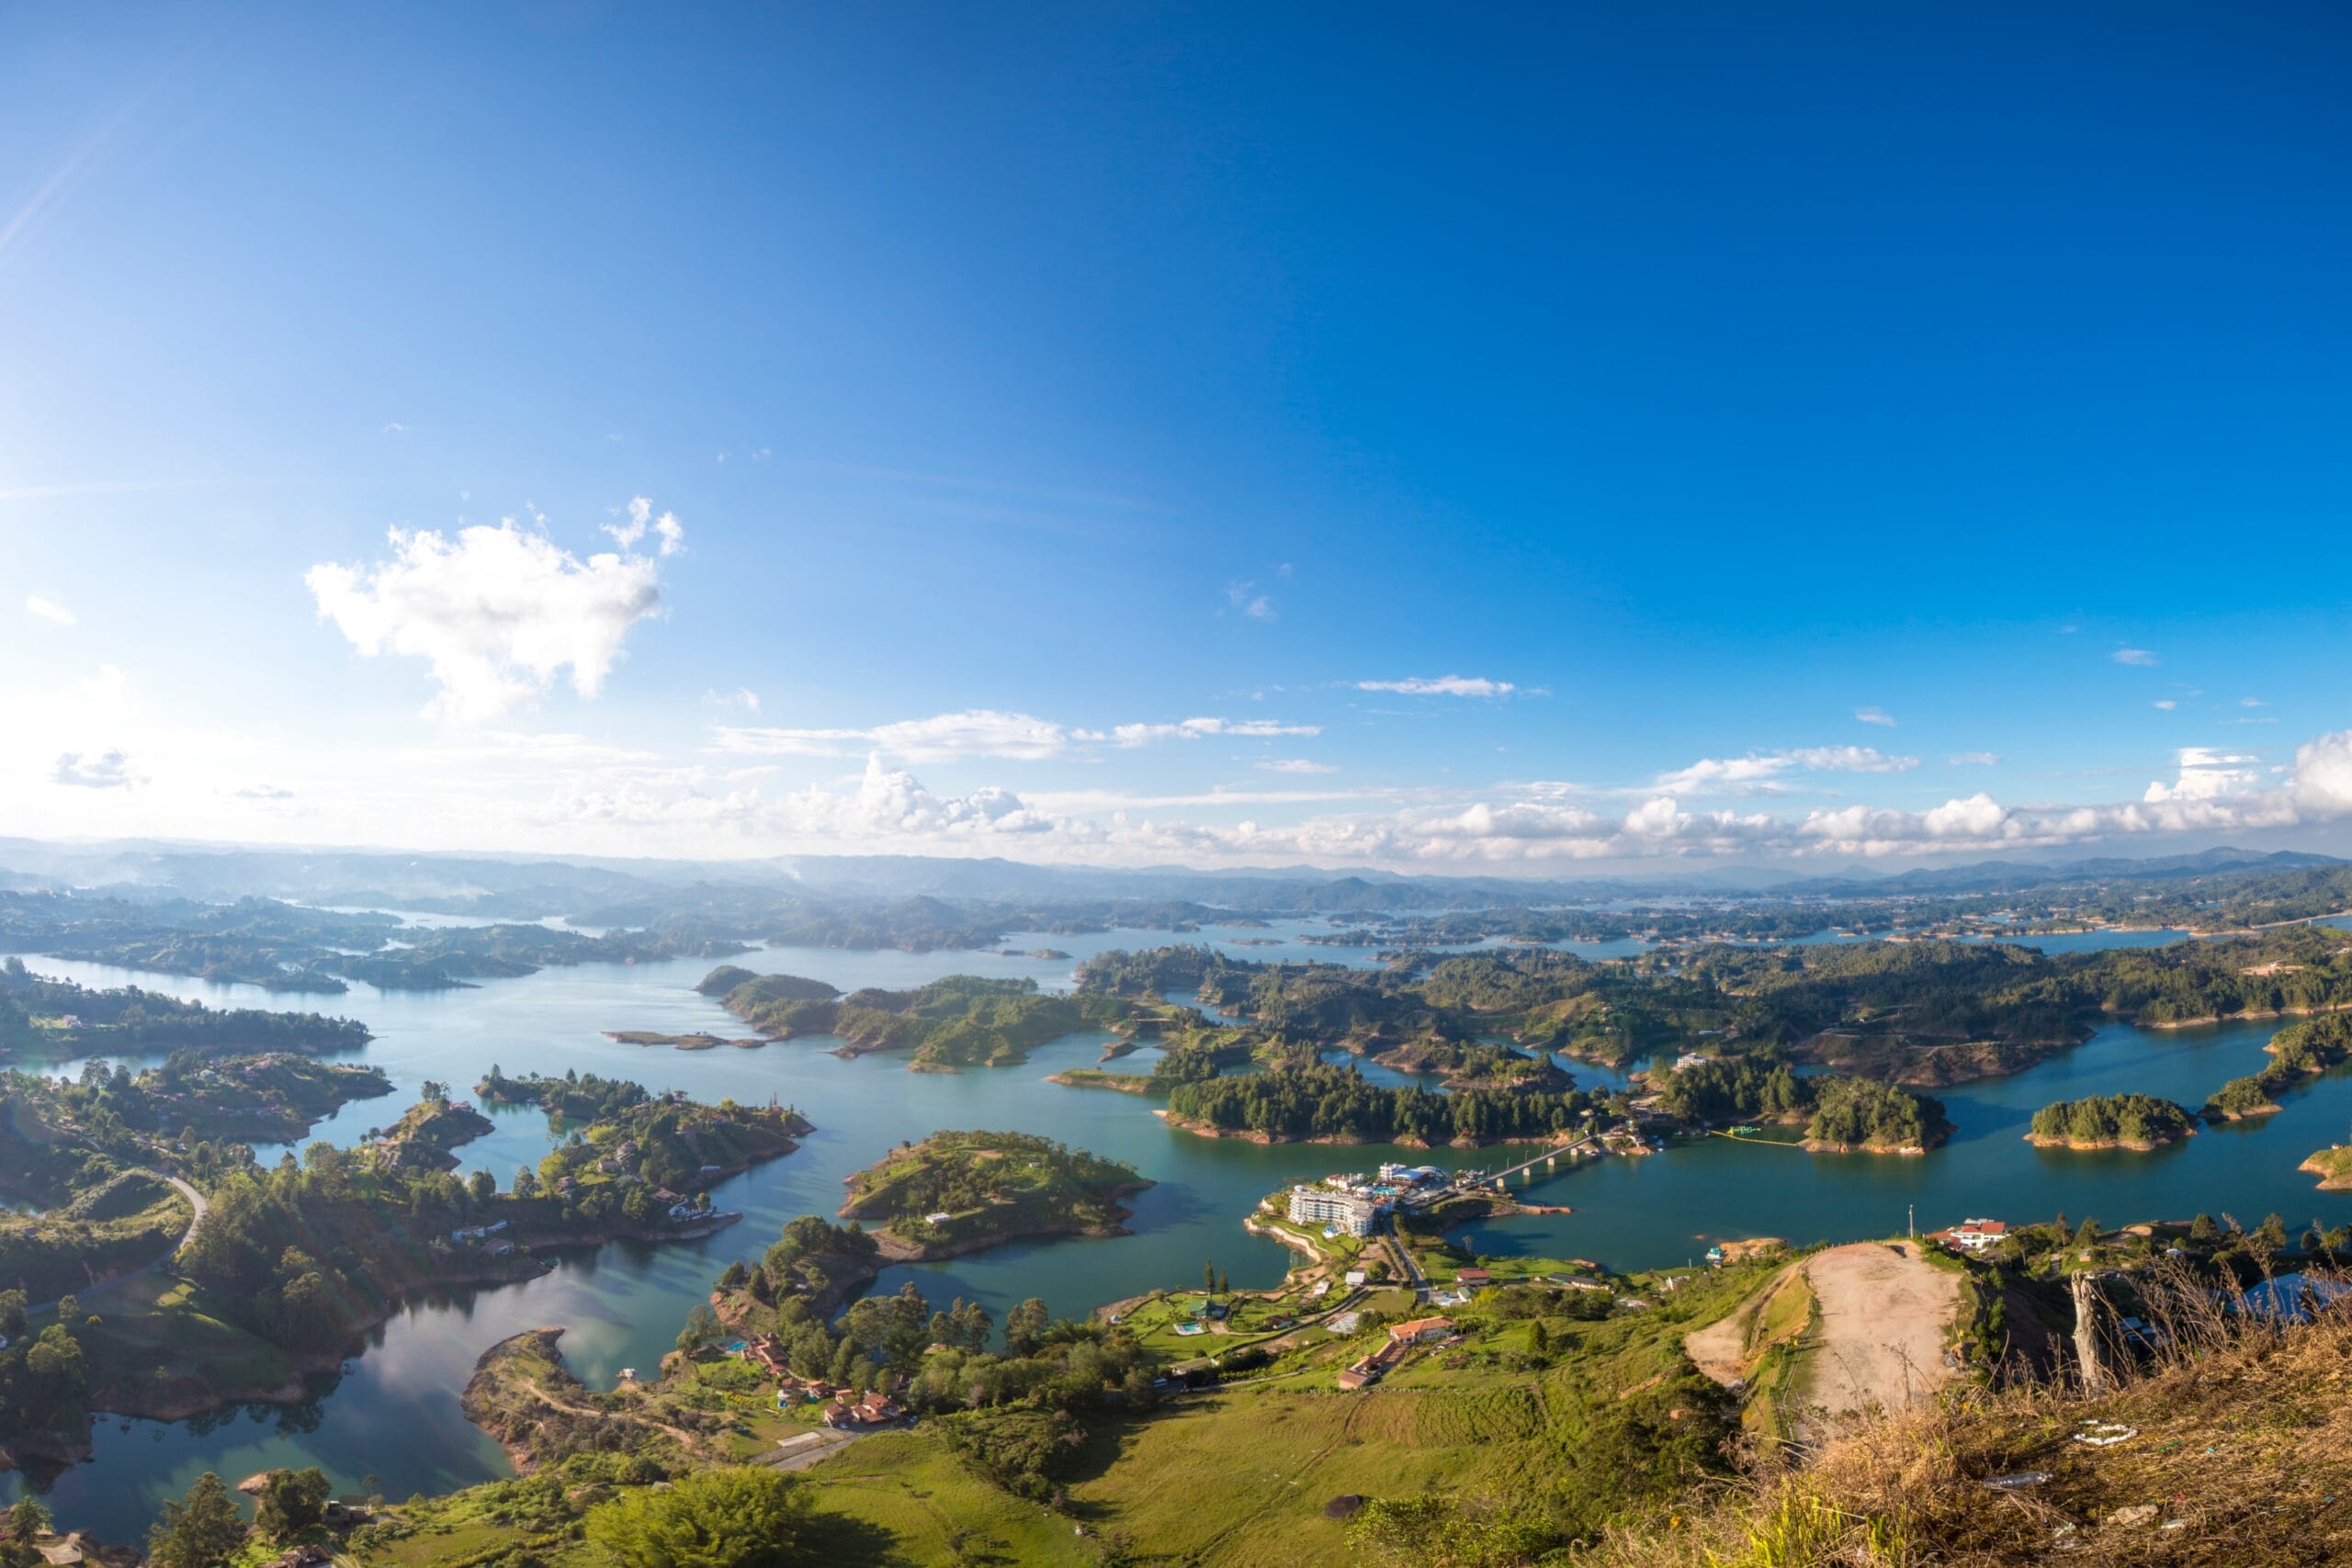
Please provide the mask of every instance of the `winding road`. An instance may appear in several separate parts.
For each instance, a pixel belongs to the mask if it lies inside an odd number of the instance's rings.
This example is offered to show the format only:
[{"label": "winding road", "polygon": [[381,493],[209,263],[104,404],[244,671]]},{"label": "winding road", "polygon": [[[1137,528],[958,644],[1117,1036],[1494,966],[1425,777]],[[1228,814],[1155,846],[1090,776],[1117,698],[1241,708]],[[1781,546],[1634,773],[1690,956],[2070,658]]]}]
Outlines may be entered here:
[{"label": "winding road", "polygon": [[[193,1213],[187,1227],[172,1247],[146,1263],[70,1293],[79,1302],[101,1293],[128,1280],[159,1270],[174,1259],[196,1235],[209,1215],[209,1202],[193,1185],[178,1178],[147,1168],[133,1168],[167,1183],[191,1202]],[[53,1310],[63,1297],[28,1306],[28,1313],[37,1314]]]}]

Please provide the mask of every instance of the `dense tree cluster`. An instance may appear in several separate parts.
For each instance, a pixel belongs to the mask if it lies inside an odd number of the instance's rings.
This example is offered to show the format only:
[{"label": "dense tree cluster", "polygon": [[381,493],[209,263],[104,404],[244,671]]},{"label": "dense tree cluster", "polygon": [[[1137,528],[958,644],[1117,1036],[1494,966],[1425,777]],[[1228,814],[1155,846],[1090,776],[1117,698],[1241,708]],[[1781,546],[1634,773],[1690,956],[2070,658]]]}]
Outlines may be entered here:
[{"label": "dense tree cluster", "polygon": [[1579,1122],[1593,1105],[1584,1091],[1510,1093],[1473,1090],[1441,1093],[1416,1087],[1387,1089],[1374,1086],[1348,1067],[1317,1066],[1291,1070],[1216,1077],[1174,1085],[1168,1102],[1171,1117],[1222,1131],[1262,1134],[1278,1142],[1331,1136],[1365,1142],[1480,1143],[1553,1136]]},{"label": "dense tree cluster", "polygon": [[509,1104],[534,1104],[566,1120],[584,1122],[612,1118],[646,1102],[651,1097],[640,1083],[568,1069],[561,1077],[526,1074],[518,1078],[505,1075],[495,1062],[477,1085],[477,1093],[486,1100]]},{"label": "dense tree cluster", "polygon": [[1807,1140],[1837,1147],[1889,1150],[1924,1149],[1941,1140],[1950,1128],[1939,1101],[1872,1080],[1827,1077],[1818,1081],[1815,1093],[1815,1110],[1806,1128]]},{"label": "dense tree cluster", "polygon": [[1788,1065],[1747,1058],[1711,1058],[1650,1076],[1660,1109],[1684,1121],[1704,1122],[1728,1122],[1782,1116],[1811,1110],[1815,1100],[1813,1081],[1796,1075]]},{"label": "dense tree cluster", "polygon": [[2191,1117],[2183,1108],[2169,1100],[2133,1092],[2110,1096],[2096,1096],[2043,1106],[2031,1120],[2033,1136],[2078,1144],[2155,1145],[2186,1135],[2191,1129]]}]

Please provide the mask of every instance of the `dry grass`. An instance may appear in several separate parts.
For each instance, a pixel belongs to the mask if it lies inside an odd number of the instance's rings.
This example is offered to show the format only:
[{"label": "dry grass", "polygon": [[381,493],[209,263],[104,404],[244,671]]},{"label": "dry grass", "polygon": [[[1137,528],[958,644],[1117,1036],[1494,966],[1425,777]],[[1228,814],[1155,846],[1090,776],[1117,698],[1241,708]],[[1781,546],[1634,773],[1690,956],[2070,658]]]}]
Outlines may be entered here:
[{"label": "dry grass", "polygon": [[[2326,1314],[2313,1325],[2282,1328],[2231,1319],[2184,1273],[2143,1283],[2143,1299],[2173,1337],[2163,1355],[2096,1400],[2066,1388],[1954,1391],[1931,1405],[1870,1423],[1821,1450],[1811,1467],[1763,1474],[1665,1522],[1643,1525],[1604,1543],[1585,1561],[1598,1568],[1793,1568],[1805,1564],[1990,1568],[2063,1562],[2090,1568],[2211,1568],[2352,1562],[2352,1307]],[[1996,1477],[2046,1472],[2049,1479],[2007,1490],[1985,1485]],[[2120,1441],[2096,1445],[2076,1439],[2129,1430]]]}]

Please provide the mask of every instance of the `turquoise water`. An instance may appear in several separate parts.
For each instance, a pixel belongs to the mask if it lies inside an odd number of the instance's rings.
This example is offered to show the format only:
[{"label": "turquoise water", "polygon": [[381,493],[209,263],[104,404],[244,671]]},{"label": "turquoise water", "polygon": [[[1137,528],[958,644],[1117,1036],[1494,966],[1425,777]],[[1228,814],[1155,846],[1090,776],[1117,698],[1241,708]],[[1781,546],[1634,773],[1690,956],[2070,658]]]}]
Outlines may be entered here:
[{"label": "turquoise water", "polygon": [[[1017,1068],[914,1075],[891,1056],[834,1057],[820,1041],[694,1053],[622,1046],[603,1030],[736,1032],[736,1021],[692,989],[708,961],[561,968],[449,993],[384,993],[362,986],[322,1009],[362,1018],[379,1037],[355,1057],[385,1067],[396,1094],[350,1106],[313,1134],[346,1144],[400,1113],[426,1077],[468,1089],[493,1061],[511,1072],[588,1070],[708,1099],[779,1100],[798,1106],[819,1128],[797,1153],[722,1184],[713,1199],[746,1221],[705,1240],[658,1248],[621,1243],[568,1259],[544,1279],[409,1307],[311,1405],[178,1424],[101,1420],[94,1434],[97,1459],[56,1479],[49,1498],[62,1518],[115,1540],[139,1538],[162,1502],[209,1468],[232,1481],[270,1465],[319,1463],[343,1485],[406,1496],[506,1474],[503,1454],[459,1416],[456,1396],[482,1348],[528,1326],[564,1325],[569,1362],[593,1386],[658,1361],[690,1305],[730,1259],[756,1258],[790,1216],[836,1208],[845,1178],[897,1144],[944,1127],[1022,1129],[1129,1160],[1159,1184],[1136,1199],[1130,1237],[1019,1244],[941,1265],[889,1271],[877,1289],[911,1278],[938,1303],[960,1293],[996,1312],[1033,1293],[1060,1314],[1196,1278],[1209,1259],[1246,1288],[1278,1281],[1289,1255],[1238,1228],[1258,1198],[1293,1179],[1396,1158],[1449,1166],[1497,1164],[1496,1152],[1262,1145],[1170,1133],[1142,1098],[1046,1085],[1047,1073],[1097,1062],[1104,1035],[1057,1041]],[[2030,1111],[2051,1100],[2130,1088],[2196,1103],[2226,1078],[2255,1069],[2273,1024],[2166,1032],[2110,1027],[2084,1047],[2018,1077],[1943,1093],[1959,1135],[1926,1159],[1817,1156],[1709,1138],[1645,1159],[1608,1159],[1570,1168],[1530,1190],[1577,1213],[1495,1223],[1474,1233],[1481,1251],[1588,1257],[1623,1269],[1679,1264],[1714,1238],[1755,1235],[1843,1240],[1900,1229],[1912,1204],[1923,1229],[1974,1214],[2036,1220],[2058,1209],[2110,1222],[2226,1210],[2250,1224],[2275,1209],[2293,1225],[2352,1213],[2346,1196],[2320,1194],[2292,1168],[2309,1150],[2342,1137],[2352,1111],[2352,1076],[2333,1076],[2297,1094],[2269,1124],[2215,1130],[2154,1156],[2052,1154],[2019,1141]],[[1088,938],[1016,935],[1004,945],[1069,952],[1069,961],[802,949],[767,951],[740,962],[855,986],[906,987],[952,972],[1029,976],[1058,987],[1091,952],[1167,941],[1162,933],[1125,931]],[[257,989],[43,959],[34,966],[100,986],[132,984],[225,1006],[288,1006]],[[543,1116],[504,1109],[492,1134],[458,1152],[503,1181],[550,1146]],[[1370,957],[1301,944],[1301,953],[1238,947],[1235,956]],[[1585,1087],[1622,1087],[1623,1076],[1564,1059]],[[1294,943],[1305,922],[1266,932]]]}]

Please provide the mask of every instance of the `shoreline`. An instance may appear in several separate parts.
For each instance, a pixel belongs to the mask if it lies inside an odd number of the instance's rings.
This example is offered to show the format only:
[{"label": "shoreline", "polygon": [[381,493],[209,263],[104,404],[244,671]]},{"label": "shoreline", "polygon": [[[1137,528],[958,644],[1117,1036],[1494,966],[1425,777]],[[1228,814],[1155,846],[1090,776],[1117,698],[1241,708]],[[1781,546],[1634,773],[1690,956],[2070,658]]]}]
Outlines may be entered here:
[{"label": "shoreline", "polygon": [[2183,1142],[2195,1135],[2192,1128],[2175,1136],[2150,1141],[2120,1139],[2079,1140],[2064,1136],[2028,1133],[2021,1139],[2038,1148],[2081,1152],[2120,1150],[2137,1153],[2148,1153]]},{"label": "shoreline", "polygon": [[1267,1133],[1245,1129],[1220,1129],[1177,1116],[1163,1106],[1150,1112],[1171,1129],[1204,1137],[1249,1142],[1268,1145],[1391,1146],[1420,1150],[1441,1147],[1473,1149],[1523,1145],[1531,1146],[1547,1145],[1551,1141],[1541,1137],[1516,1136],[1468,1141],[1457,1138],[1442,1145],[1409,1137],[1383,1140],[1351,1134],[1321,1134],[1306,1138],[1277,1137]]},{"label": "shoreline", "polygon": [[2352,1010],[2352,1001],[2305,1007],[2249,1011],[2222,1015],[2218,1014],[2159,1022],[2147,1022],[2126,1018],[2125,1021],[2148,1030],[2170,1030],[2217,1025],[2234,1022],[2261,1021],[2285,1018],[2301,1018]]}]

